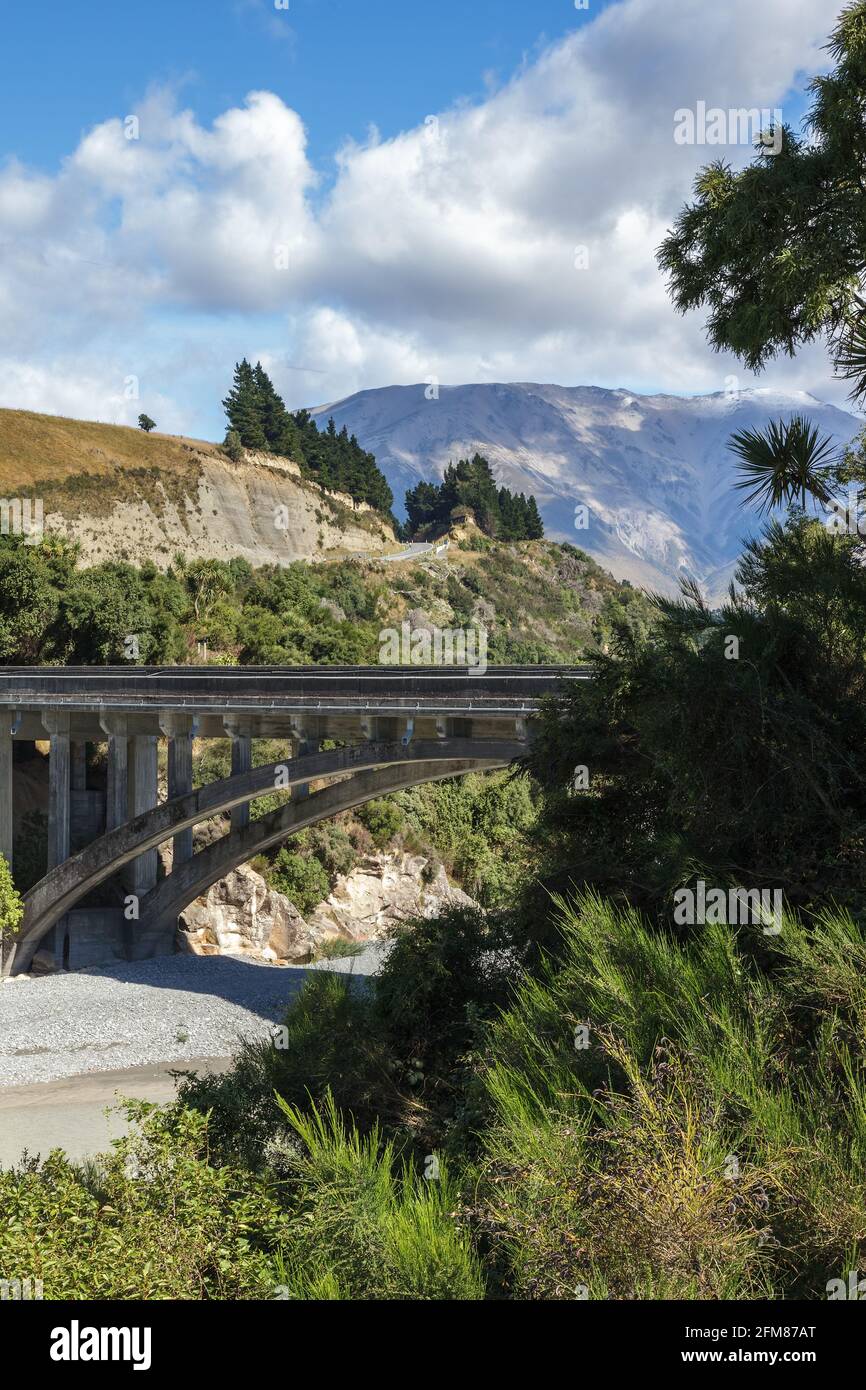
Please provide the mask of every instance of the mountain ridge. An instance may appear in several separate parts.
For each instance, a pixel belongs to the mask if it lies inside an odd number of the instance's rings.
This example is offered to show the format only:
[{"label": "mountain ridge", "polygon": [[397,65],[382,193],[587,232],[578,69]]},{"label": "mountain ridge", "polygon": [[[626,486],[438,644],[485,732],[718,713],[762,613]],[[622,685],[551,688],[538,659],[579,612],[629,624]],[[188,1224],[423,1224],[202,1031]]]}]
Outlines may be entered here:
[{"label": "mountain ridge", "polygon": [[[685,397],[662,392],[646,395],[624,387],[562,386],[555,383],[511,382],[377,387],[312,410],[317,421],[333,416],[338,428],[345,425],[375,457],[398,498],[420,480],[437,481],[449,460],[479,452],[489,458],[498,482],[517,492],[534,492],[551,539],[573,541],[622,579],[667,592],[674,591],[682,574],[696,577],[714,598],[726,589],[744,539],[758,528],[759,519],[735,488],[736,464],[727,442],[735,429],[760,427],[778,415],[808,414],[841,448],[864,427],[857,417],[806,392],[757,387]],[[579,507],[587,508],[586,526],[580,526]]]}]

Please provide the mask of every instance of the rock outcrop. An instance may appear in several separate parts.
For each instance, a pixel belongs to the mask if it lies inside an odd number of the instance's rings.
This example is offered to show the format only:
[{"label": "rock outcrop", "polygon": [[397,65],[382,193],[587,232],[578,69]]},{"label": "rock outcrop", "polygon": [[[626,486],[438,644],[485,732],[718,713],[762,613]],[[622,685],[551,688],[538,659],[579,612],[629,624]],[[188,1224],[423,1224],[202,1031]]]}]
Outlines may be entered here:
[{"label": "rock outcrop", "polygon": [[200,955],[249,955],[268,962],[287,961],[302,963],[310,960],[325,937],[325,933],[310,927],[287,897],[269,888],[263,877],[245,864],[209,888],[208,893],[198,898],[181,914],[178,930],[178,943],[181,950]]},{"label": "rock outcrop", "polygon": [[359,940],[383,936],[397,923],[412,917],[433,916],[446,905],[470,904],[472,900],[461,890],[449,884],[444,868],[440,864],[431,874],[430,861],[421,855],[379,853],[367,856],[347,875],[340,878],[330,896],[312,912],[308,919],[310,928]]},{"label": "rock outcrop", "polygon": [[391,529],[364,504],[353,506],[350,498],[328,493],[301,478],[296,464],[254,453],[235,465],[215,451],[200,451],[185,474],[168,482],[157,469],[121,475],[122,488],[100,478],[98,507],[56,485],[45,501],[45,530],[60,533],[80,543],[83,563],[94,564],[107,560],[152,560],[162,569],[179,553],[224,560],[242,556],[253,565],[320,559],[329,553],[377,553],[396,544]]},{"label": "rock outcrop", "polygon": [[246,955],[269,963],[290,962],[302,964],[312,960],[326,941],[341,938],[360,942],[384,936],[399,922],[419,916],[433,916],[446,905],[471,904],[472,900],[459,889],[450,885],[442,865],[433,868],[427,858],[420,855],[379,853],[367,856],[348,874],[339,878],[331,894],[305,919],[286,896],[269,888],[263,877],[248,865],[238,868],[196,900],[179,917],[178,944],[183,951],[204,955]]}]

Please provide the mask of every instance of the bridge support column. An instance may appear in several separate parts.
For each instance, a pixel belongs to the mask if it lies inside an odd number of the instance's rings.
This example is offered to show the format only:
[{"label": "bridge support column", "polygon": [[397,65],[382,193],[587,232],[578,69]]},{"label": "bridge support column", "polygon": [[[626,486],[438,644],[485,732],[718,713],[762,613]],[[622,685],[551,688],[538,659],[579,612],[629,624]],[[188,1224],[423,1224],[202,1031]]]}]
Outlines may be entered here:
[{"label": "bridge support column", "polygon": [[[47,867],[49,872],[69,858],[71,843],[71,774],[70,717],[67,711],[42,711],[41,721],[49,736],[49,790],[47,844]],[[56,964],[62,964],[66,931],[66,917],[58,920],[43,940],[42,949],[46,956],[54,958]]]},{"label": "bridge support column", "polygon": [[[168,777],[168,800],[185,795],[192,791],[192,751],[193,721],[192,716],[180,712],[166,711],[160,717],[160,727],[168,739],[167,773]],[[193,852],[193,828],[189,827],[173,837],[172,869],[189,860]]]},{"label": "bridge support column", "polygon": [[[7,733],[5,726],[0,723],[0,853],[5,857],[11,869],[13,861],[13,739],[11,733]],[[2,926],[0,926],[0,975],[5,974],[4,963],[5,957]],[[8,716],[2,715],[3,720]]]},{"label": "bridge support column", "polygon": [[[305,722],[293,724],[291,729],[293,744],[292,754],[293,758],[300,758],[318,752],[321,740],[318,734],[314,734],[312,727]],[[291,799],[295,801],[304,800],[310,796],[310,788],[308,783],[300,783],[293,786]]]},{"label": "bridge support column", "polygon": [[41,718],[50,740],[49,763],[48,852],[48,867],[49,871],[68,859],[70,850],[71,758],[69,730],[70,726],[70,715],[61,711],[43,711]]},{"label": "bridge support column", "polygon": [[[230,716],[223,720],[225,728],[231,739],[231,772],[233,777],[248,772],[252,766],[252,740],[248,723]],[[231,827],[233,832],[241,830],[250,823],[250,808],[248,802],[231,809]]]},{"label": "bridge support column", "polygon": [[[136,817],[156,807],[158,801],[157,790],[158,749],[156,735],[136,735],[133,739],[132,817]],[[156,886],[158,855],[156,849],[150,849],[133,860],[130,887],[134,895],[141,896]]]},{"label": "bridge support column", "polygon": [[[13,737],[4,725],[0,725],[0,851],[11,867],[13,856]],[[3,715],[4,720],[9,716]]]},{"label": "bridge support column", "polygon": [[76,741],[71,744],[70,761],[71,785],[72,791],[86,791],[87,762],[87,746],[85,742]]},{"label": "bridge support column", "polygon": [[125,823],[129,816],[128,728],[126,716],[103,711],[100,716],[100,725],[108,737],[107,764],[106,828],[110,831]]}]

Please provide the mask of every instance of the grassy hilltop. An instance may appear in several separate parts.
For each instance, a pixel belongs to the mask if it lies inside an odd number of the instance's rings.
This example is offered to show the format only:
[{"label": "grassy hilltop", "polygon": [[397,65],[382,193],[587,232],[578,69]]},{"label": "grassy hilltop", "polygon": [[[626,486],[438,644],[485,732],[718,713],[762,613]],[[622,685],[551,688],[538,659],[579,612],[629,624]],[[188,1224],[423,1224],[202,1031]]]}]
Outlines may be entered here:
[{"label": "grassy hilltop", "polygon": [[153,432],[148,434],[137,428],[47,415],[25,410],[0,409],[0,485],[5,490],[32,486],[44,480],[63,480],[82,474],[113,477],[118,470],[143,469],[167,470],[188,466],[191,457],[221,457],[222,451],[213,443]]}]

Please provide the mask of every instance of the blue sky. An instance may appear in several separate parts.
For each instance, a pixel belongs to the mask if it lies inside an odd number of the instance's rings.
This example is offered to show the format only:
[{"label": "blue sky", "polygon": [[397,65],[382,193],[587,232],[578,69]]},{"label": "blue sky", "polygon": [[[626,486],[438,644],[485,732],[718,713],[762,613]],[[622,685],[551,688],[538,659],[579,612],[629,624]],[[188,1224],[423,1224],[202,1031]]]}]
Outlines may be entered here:
[{"label": "blue sky", "polygon": [[[129,423],[144,409],[169,431],[216,438],[223,432],[220,404],[239,356],[261,357],[291,406],[334,400],[359,389],[396,383],[537,380],[688,394],[756,384],[735,361],[707,351],[700,317],[674,315],[655,263],[655,248],[684,201],[700,166],[719,154],[736,164],[751,158],[748,146],[714,149],[678,145],[673,138],[675,110],[698,103],[773,109],[798,122],[807,78],[827,65],[822,52],[839,0],[765,0],[757,23],[753,0],[592,0],[585,11],[569,0],[290,0],[288,11],[264,0],[150,0],[149,4],[49,2],[5,7],[0,112],[0,404]],[[819,344],[791,364],[775,364],[758,384],[801,388],[839,400]]]},{"label": "blue sky", "polygon": [[[47,171],[55,168],[75,137],[112,114],[132,109],[151,83],[175,85],[205,124],[259,87],[276,93],[309,123],[311,156],[326,171],[337,148],[348,135],[362,141],[371,123],[387,138],[459,99],[483,99],[488,83],[508,78],[526,57],[589,20],[590,10],[576,11],[572,0],[302,0],[288,0],[288,10],[262,0],[149,0],[144,5],[117,0],[49,0],[41,4],[6,5],[3,18],[4,73],[0,91],[0,130],[16,133],[8,152]],[[593,2],[593,17],[606,4]]]}]

